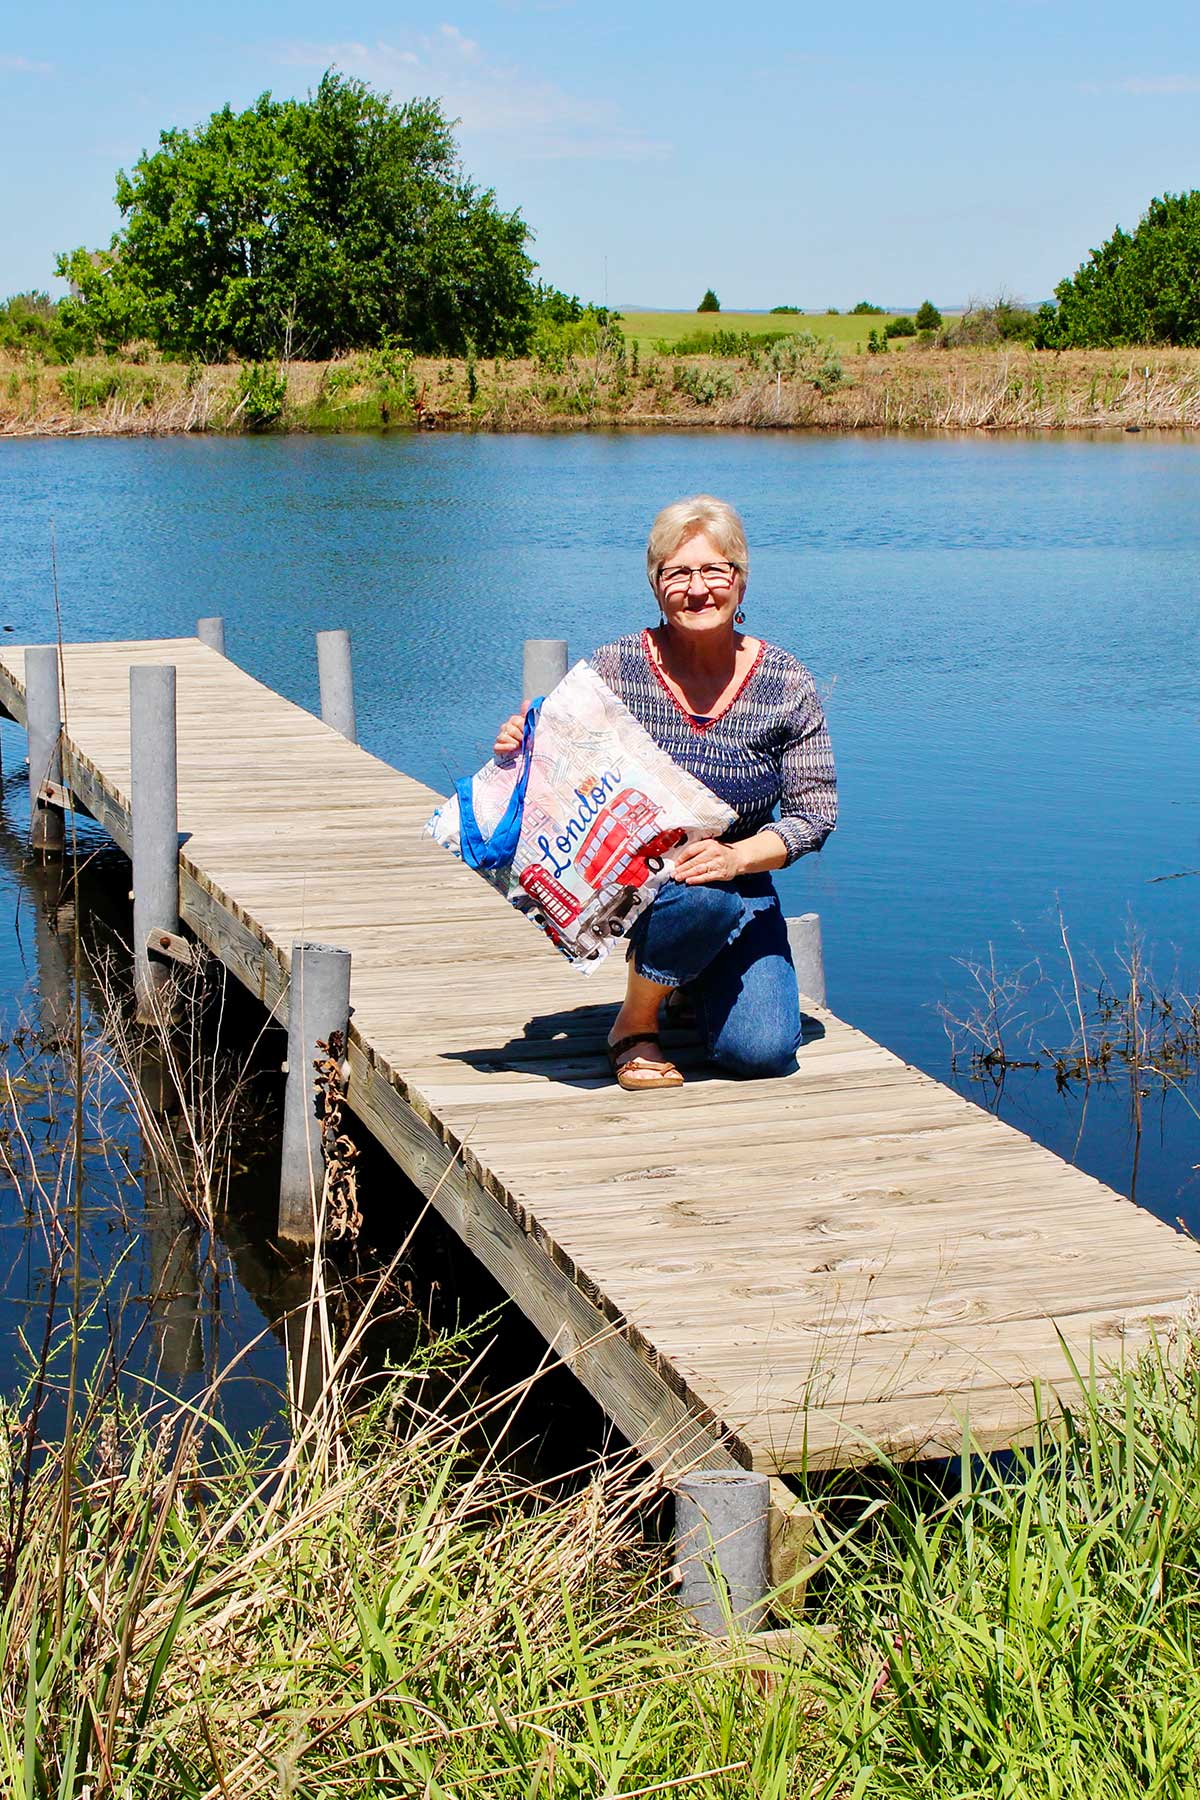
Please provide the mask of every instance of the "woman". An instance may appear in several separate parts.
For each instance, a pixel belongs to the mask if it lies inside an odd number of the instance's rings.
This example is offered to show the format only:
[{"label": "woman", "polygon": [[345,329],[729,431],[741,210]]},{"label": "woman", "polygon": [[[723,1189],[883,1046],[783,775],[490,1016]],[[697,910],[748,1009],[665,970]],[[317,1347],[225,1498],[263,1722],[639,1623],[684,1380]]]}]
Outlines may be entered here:
[{"label": "woman", "polygon": [[[713,1062],[730,1073],[771,1076],[791,1069],[801,1034],[798,996],[782,913],[770,873],[821,847],[837,821],[833,760],[822,709],[809,672],[789,653],[741,631],[749,561],[743,525],[731,505],[703,494],[666,507],[653,522],[647,549],[647,571],[660,611],[659,625],[598,648],[591,664],[665,752],[735,810],[738,820],[721,841],[699,840],[678,853],[673,875],[631,931],[627,993],[609,1037],[609,1059],[620,1086],[635,1091],[681,1086],[683,1076],[663,1054],[657,1030],[660,1005],[677,991],[689,1002]],[[495,753],[506,756],[520,747],[523,719],[517,714],[500,729]]]}]

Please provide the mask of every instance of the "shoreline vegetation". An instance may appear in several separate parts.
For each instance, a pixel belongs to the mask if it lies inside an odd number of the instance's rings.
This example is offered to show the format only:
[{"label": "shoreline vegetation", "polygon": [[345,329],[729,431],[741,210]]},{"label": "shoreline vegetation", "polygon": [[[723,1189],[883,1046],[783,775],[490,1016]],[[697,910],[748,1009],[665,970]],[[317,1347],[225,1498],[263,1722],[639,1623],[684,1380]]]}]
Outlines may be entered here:
[{"label": "shoreline vegetation", "polygon": [[[0,1421],[0,1765],[8,1790],[35,1800],[271,1800],[299,1794],[318,1800],[578,1799],[603,1795],[775,1800],[959,1800],[966,1794],[1073,1800],[1194,1794],[1200,1774],[1195,1571],[1200,1535],[1200,1316],[1193,1305],[1119,1375],[1063,1367],[1064,1421],[1045,1420],[1026,1448],[992,1458],[970,1442],[944,1468],[885,1464],[795,1484],[815,1512],[803,1613],[786,1586],[772,1597],[778,1627],[762,1637],[702,1638],[677,1602],[659,1477],[619,1453],[548,1480],[516,1473],[528,1376],[500,1395],[480,1388],[469,1337],[434,1338],[415,1316],[403,1351],[381,1368],[364,1354],[371,1323],[413,1313],[403,1277],[407,1245],[365,1285],[319,1257],[290,1316],[286,1430],[238,1441],[222,1410],[245,1351],[185,1399],[132,1365],[126,1306],[150,1329],[147,1299],[177,1320],[181,1293],[140,1294],[120,1265],[97,1285],[86,1261],[93,1232],[146,1229],[142,1195],[128,1195],[118,1146],[135,1118],[145,1195],[199,1255],[217,1256],[240,1075],[196,1015],[224,1018],[222,971],[203,963],[165,1001],[158,1026],[134,1027],[109,975],[98,1021],[73,1008],[64,1033],[14,1042],[0,1089],[0,1168],[45,1249],[45,1328],[34,1331]],[[161,1115],[136,1074],[145,1053],[169,1061],[179,1112]]]},{"label": "shoreline vegetation", "polygon": [[70,287],[62,300],[31,289],[0,303],[0,436],[416,429],[543,431],[591,427],[888,430],[1187,429],[1200,421],[1200,309],[1190,274],[1200,253],[1200,190],[1155,198],[1132,235],[1120,229],[1036,308],[1004,291],[945,317],[930,298],[903,316],[862,298],[846,312],[775,305],[769,313],[724,313],[711,285],[694,312],[616,312],[536,278],[531,226],[464,173],[452,122],[436,98],[395,101],[331,66],[304,100],[264,94],[239,114],[228,103],[192,129],[171,127],[115,183],[122,223],[106,250],[79,246],[58,256],[54,273]]},{"label": "shoreline vegetation", "polygon": [[81,357],[59,366],[0,352],[0,437],[145,436],[187,433],[354,432],[395,429],[530,432],[602,428],[671,429],[679,428],[934,431],[1188,430],[1200,426],[1200,349],[1038,350],[1021,343],[944,349],[909,343],[871,354],[800,331],[778,336],[730,332],[728,354],[685,353],[661,340],[656,349],[611,327],[576,348],[522,358],[418,357],[392,346],[321,362],[204,363],[167,360],[147,346],[133,346],[122,355]]}]

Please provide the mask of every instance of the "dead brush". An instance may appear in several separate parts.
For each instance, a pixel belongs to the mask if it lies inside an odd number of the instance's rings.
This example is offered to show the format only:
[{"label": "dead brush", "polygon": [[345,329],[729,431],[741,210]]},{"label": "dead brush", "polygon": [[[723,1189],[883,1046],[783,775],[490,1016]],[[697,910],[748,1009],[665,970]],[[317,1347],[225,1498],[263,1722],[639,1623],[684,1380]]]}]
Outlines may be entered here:
[{"label": "dead brush", "polygon": [[1063,963],[1058,969],[1039,956],[1018,967],[1001,970],[990,945],[987,960],[961,961],[979,1000],[969,1008],[941,1003],[938,1010],[951,1045],[952,1067],[980,1080],[1002,1081],[1008,1070],[1021,1069],[1052,1074],[1061,1092],[1073,1084],[1112,1081],[1119,1075],[1128,1081],[1137,1113],[1146,1079],[1181,1088],[1200,1075],[1200,997],[1185,992],[1177,980],[1160,987],[1147,963],[1141,939],[1134,933],[1116,959],[1123,976],[1115,981],[1095,957],[1089,958],[1090,980],[1081,973],[1061,912],[1058,919]]},{"label": "dead brush", "polygon": [[248,1128],[253,1101],[248,1075],[269,1022],[237,1053],[228,1048],[223,1027],[229,977],[222,964],[197,944],[189,968],[174,963],[150,1025],[136,1021],[121,969],[110,954],[89,963],[89,976],[97,996],[99,1023],[93,1040],[96,1053],[131,1105],[146,1154],[154,1160],[160,1179],[203,1229],[211,1232],[227,1206],[236,1135]]}]

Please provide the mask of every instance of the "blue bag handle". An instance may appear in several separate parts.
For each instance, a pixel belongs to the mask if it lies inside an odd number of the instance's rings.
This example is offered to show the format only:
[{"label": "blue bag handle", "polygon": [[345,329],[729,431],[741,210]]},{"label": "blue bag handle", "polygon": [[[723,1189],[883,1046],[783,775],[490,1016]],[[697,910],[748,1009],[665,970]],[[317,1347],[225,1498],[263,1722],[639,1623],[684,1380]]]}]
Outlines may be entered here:
[{"label": "blue bag handle", "polygon": [[471,777],[458,780],[455,787],[460,817],[460,849],[463,861],[476,870],[494,870],[511,864],[518,846],[537,719],[545,696],[534,699],[526,713],[521,748],[522,767],[506,809],[489,838],[484,838],[474,813]]}]

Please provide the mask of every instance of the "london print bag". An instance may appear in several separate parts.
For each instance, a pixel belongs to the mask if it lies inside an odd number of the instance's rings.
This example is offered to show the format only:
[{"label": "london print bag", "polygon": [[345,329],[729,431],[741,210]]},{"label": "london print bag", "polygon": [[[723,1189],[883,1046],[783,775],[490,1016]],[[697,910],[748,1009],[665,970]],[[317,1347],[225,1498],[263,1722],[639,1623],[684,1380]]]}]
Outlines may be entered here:
[{"label": "london print bag", "polygon": [[735,820],[734,812],[663,752],[617,696],[583,660],[571,670],[547,698],[529,707],[520,752],[503,762],[491,761],[472,778],[458,782],[455,793],[428,820],[426,832],[477,870],[545,934],[570,961],[587,971],[596,967],[628,932],[670,874],[677,850],[700,837],[721,837]]}]

